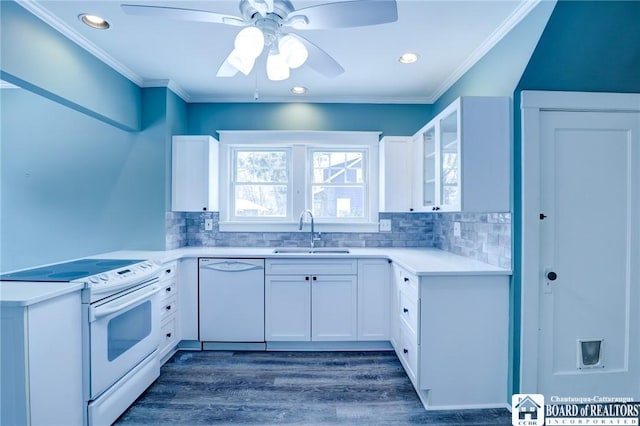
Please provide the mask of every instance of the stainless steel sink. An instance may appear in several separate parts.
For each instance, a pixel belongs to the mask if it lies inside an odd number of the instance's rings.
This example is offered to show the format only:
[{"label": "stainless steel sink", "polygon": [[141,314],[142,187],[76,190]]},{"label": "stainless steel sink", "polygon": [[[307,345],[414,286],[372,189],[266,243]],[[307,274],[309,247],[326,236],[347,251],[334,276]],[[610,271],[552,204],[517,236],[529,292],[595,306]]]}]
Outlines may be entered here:
[{"label": "stainless steel sink", "polygon": [[314,249],[306,248],[280,248],[274,250],[274,253],[279,254],[349,254],[349,249],[331,248],[318,248]]}]

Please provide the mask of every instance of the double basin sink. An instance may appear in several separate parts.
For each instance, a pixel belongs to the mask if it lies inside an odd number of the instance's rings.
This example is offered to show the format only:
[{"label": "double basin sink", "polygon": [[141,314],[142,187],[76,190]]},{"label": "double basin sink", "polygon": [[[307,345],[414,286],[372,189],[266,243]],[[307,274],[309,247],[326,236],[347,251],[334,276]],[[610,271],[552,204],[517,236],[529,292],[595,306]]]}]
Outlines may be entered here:
[{"label": "double basin sink", "polygon": [[277,254],[349,254],[349,249],[331,248],[301,248],[296,247],[292,248],[279,248],[272,251]]}]

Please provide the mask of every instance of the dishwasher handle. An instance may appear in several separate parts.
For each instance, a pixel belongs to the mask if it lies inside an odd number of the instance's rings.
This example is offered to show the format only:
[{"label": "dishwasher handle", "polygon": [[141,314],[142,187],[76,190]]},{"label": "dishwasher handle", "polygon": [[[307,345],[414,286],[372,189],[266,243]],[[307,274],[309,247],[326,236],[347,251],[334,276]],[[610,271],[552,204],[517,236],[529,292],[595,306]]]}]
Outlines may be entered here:
[{"label": "dishwasher handle", "polygon": [[203,269],[216,271],[223,272],[244,272],[254,270],[261,270],[265,267],[261,264],[231,260],[227,260],[209,264],[201,264],[199,268]]}]

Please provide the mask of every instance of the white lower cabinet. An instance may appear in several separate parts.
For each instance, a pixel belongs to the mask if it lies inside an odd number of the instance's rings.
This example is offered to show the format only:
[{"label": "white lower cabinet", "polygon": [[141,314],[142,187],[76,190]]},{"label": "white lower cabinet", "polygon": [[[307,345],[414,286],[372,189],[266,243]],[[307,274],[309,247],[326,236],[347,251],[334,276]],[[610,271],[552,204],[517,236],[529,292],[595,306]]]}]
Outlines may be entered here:
[{"label": "white lower cabinet", "polygon": [[324,341],[357,341],[357,260],[314,259],[310,260],[288,259],[270,259],[266,261],[265,292],[265,336],[267,341],[277,342]]},{"label": "white lower cabinet", "polygon": [[178,270],[178,284],[180,288],[179,307],[179,320],[177,325],[180,342],[180,348],[189,349],[200,349],[201,347],[198,338],[198,304],[198,258],[185,258],[179,261]]},{"label": "white lower cabinet", "polygon": [[305,276],[293,275],[265,275],[265,340],[270,341],[311,341],[311,284],[309,280],[305,280]]},{"label": "white lower cabinet", "polygon": [[0,374],[2,392],[0,392],[0,425],[81,425],[83,421],[82,366],[82,320],[80,291],[79,291],[27,306],[8,306],[3,304],[0,309],[0,340],[2,351]]},{"label": "white lower cabinet", "polygon": [[161,341],[158,354],[161,364],[167,361],[175,351],[180,340],[179,335],[179,325],[178,262],[176,261],[165,263],[161,273],[161,279],[159,283],[161,287],[160,317],[161,325]]},{"label": "white lower cabinet", "polygon": [[350,341],[357,340],[357,275],[312,275],[311,280],[311,319],[311,335],[313,341]]},{"label": "white lower cabinet", "polygon": [[391,269],[388,259],[358,259],[358,293],[357,298],[358,324],[357,339],[361,341],[365,340],[386,341],[390,338],[390,328],[389,317],[390,305],[389,301],[390,295]]},{"label": "white lower cabinet", "polygon": [[391,297],[390,339],[398,356],[426,409],[449,409],[503,407],[506,401],[508,376],[509,275],[416,276],[394,263]]}]

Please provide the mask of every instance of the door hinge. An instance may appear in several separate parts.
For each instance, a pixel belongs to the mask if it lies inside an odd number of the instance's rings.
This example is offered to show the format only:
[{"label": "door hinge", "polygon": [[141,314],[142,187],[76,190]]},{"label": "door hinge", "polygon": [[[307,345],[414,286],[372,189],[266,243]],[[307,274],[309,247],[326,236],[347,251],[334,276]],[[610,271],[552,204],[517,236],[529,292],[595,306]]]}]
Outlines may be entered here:
[{"label": "door hinge", "polygon": [[540,213],[539,216],[540,220],[543,220],[548,216],[542,213]]}]

